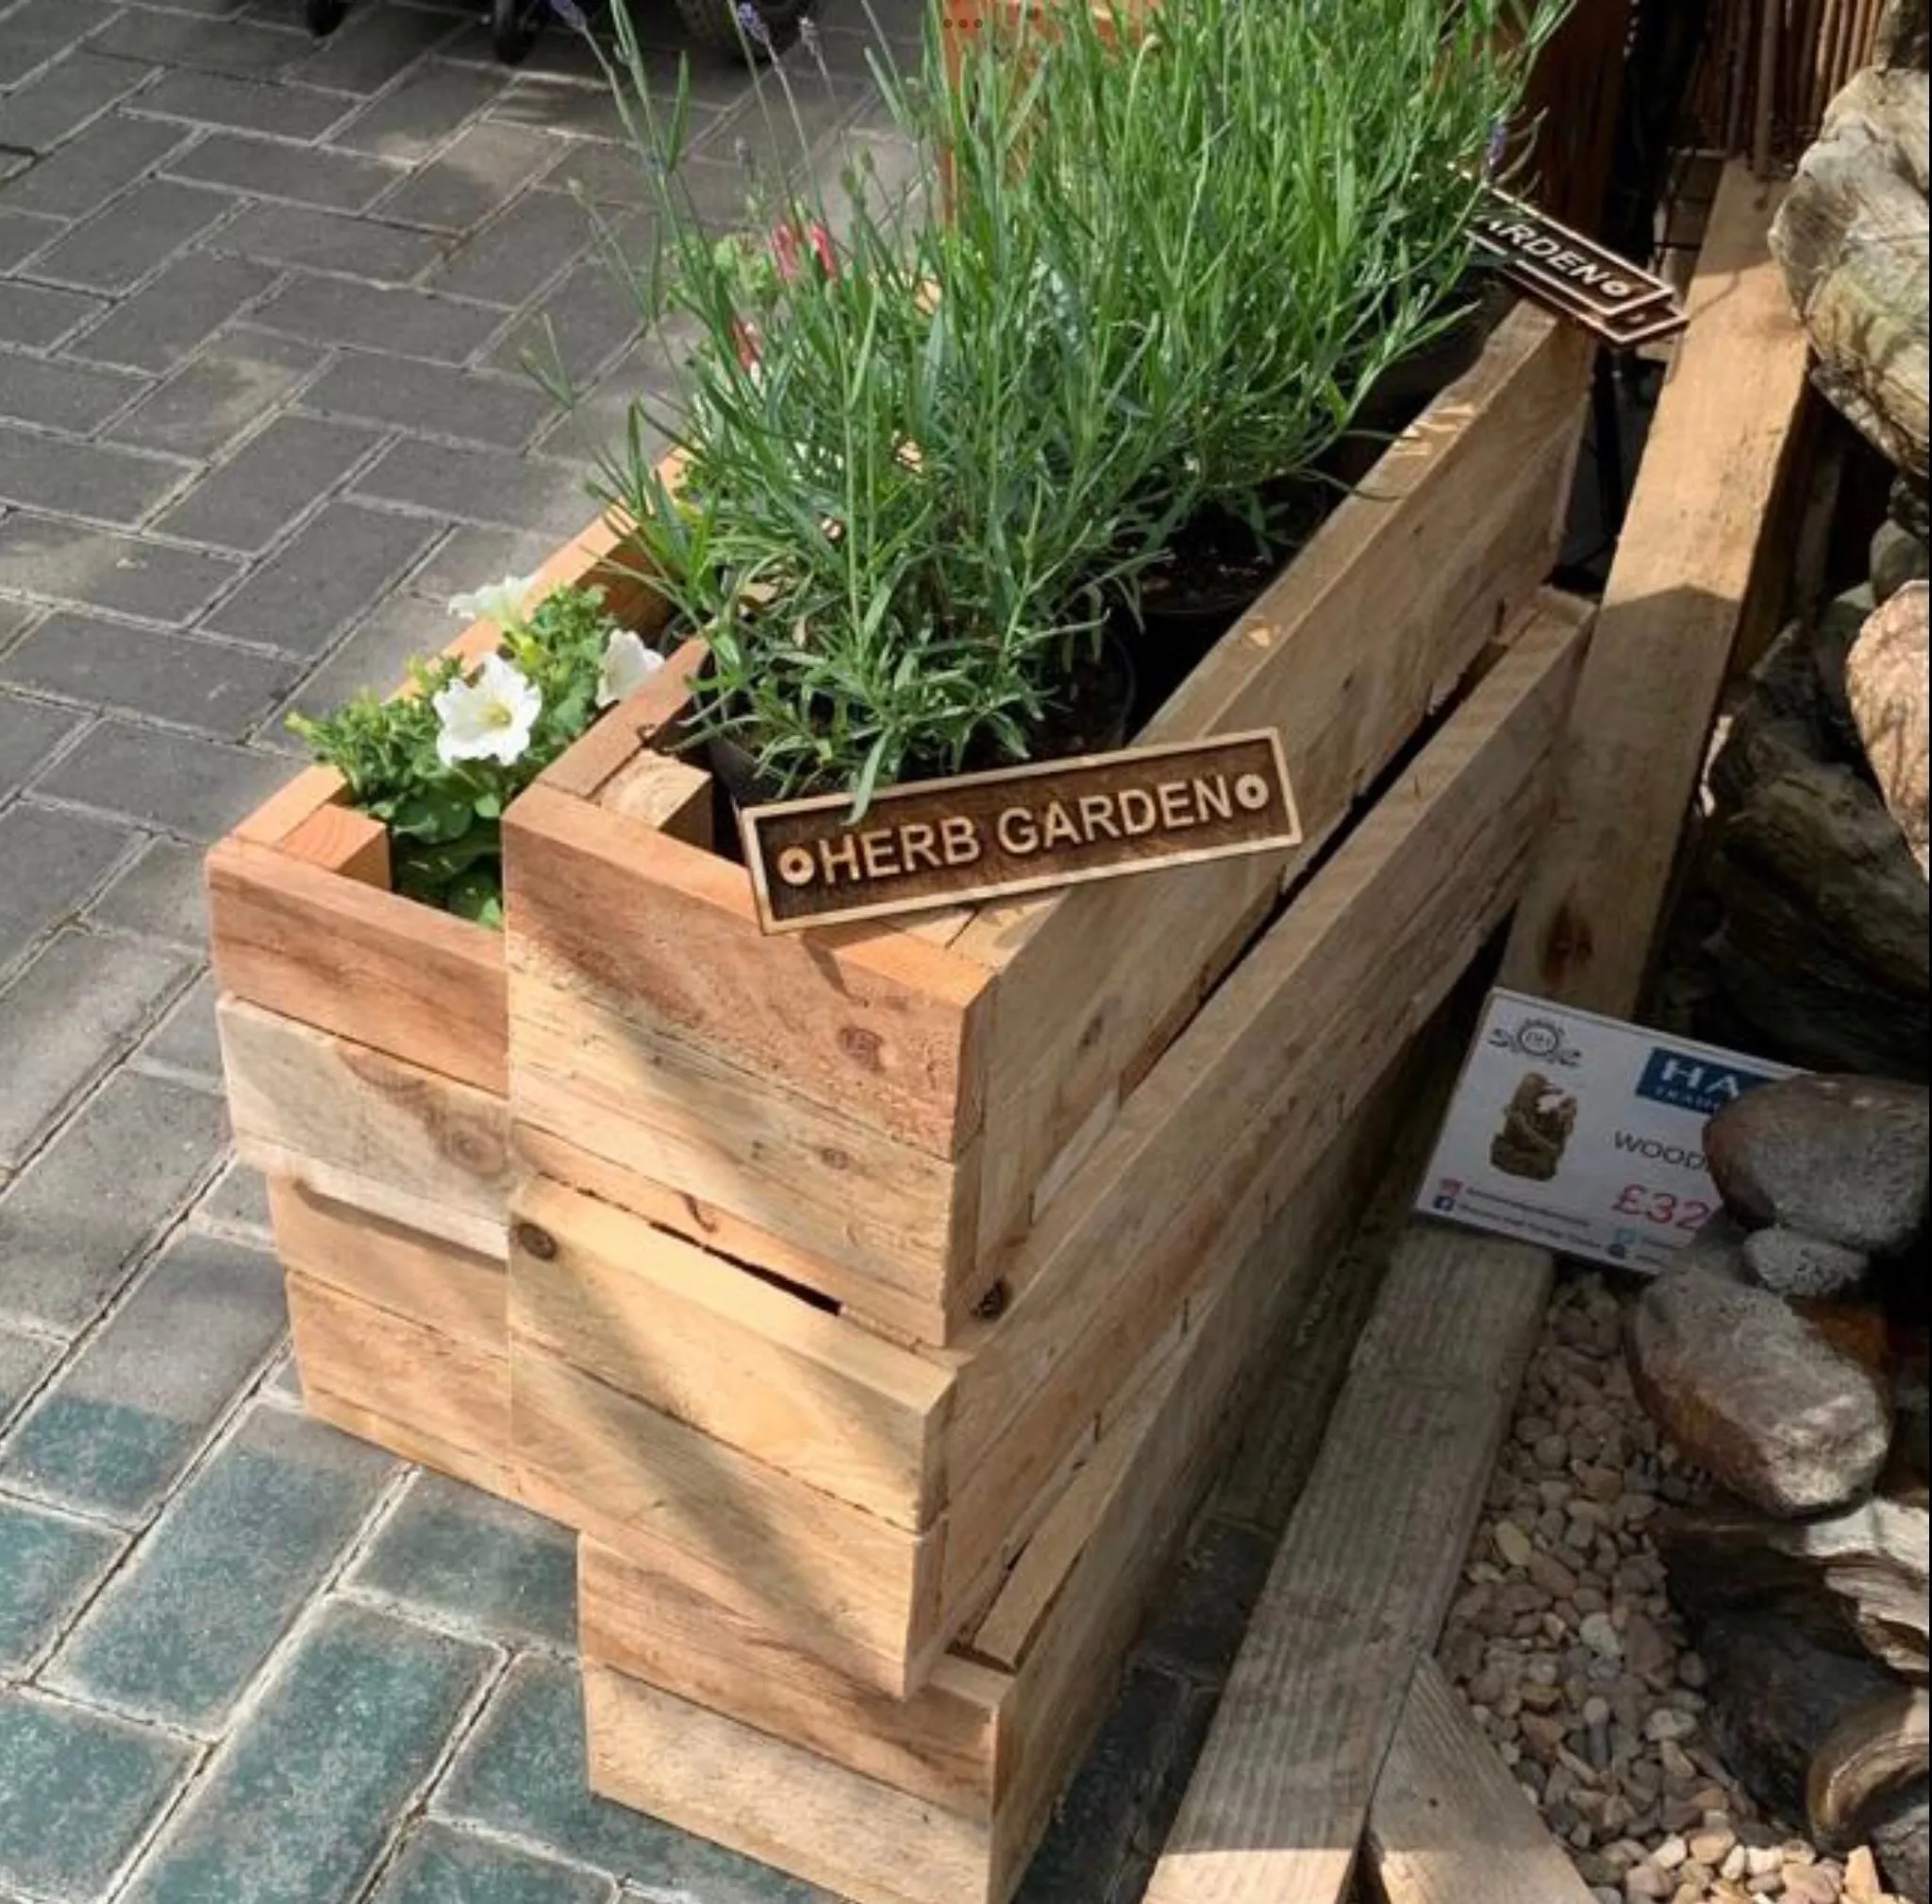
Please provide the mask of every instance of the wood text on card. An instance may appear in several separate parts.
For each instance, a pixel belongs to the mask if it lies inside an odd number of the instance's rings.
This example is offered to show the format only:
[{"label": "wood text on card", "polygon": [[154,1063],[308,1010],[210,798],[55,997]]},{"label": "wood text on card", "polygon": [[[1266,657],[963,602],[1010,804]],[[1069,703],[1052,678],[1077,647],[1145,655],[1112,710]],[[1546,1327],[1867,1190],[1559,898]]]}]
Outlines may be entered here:
[{"label": "wood text on card", "polygon": [[879,793],[858,820],[847,796],[830,795],[747,809],[740,821],[761,923],[774,932],[1041,891],[1170,865],[1291,847],[1302,840],[1278,734],[1269,730],[904,785]]},{"label": "wood text on card", "polygon": [[1501,263],[1505,276],[1541,305],[1590,330],[1615,347],[1626,348],[1682,329],[1686,319],[1674,287],[1520,199],[1492,187],[1475,224],[1476,242]]}]

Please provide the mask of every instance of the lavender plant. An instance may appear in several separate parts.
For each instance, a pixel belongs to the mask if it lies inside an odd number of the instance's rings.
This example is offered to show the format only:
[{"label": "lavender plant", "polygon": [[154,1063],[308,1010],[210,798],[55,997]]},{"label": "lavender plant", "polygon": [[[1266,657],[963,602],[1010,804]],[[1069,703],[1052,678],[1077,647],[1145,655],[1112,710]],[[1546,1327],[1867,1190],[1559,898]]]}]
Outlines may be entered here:
[{"label": "lavender plant", "polygon": [[[617,259],[653,319],[667,315],[695,330],[689,409],[680,417],[640,407],[627,441],[604,459],[603,491],[638,524],[638,545],[713,650],[699,715],[703,732],[741,736],[771,790],[851,789],[861,803],[883,782],[1028,755],[1082,653],[1093,653],[1114,593],[1157,551],[1173,522],[1148,505],[1154,474],[1195,399],[1160,369],[1165,329],[1158,312],[1124,326],[1130,283],[1107,270],[1108,205],[1078,234],[1024,216],[1010,197],[1035,80],[1019,69],[990,77],[974,94],[970,141],[954,152],[959,213],[935,219],[918,194],[893,200],[862,165],[849,166],[830,191],[795,185],[775,169],[748,171],[745,230],[720,238],[689,191],[683,97],[657,105],[633,28],[617,13],[621,95],[662,238],[654,256]],[[758,83],[773,147],[805,153],[794,71],[777,62]],[[661,479],[646,445],[659,432],[684,452],[675,492]],[[945,92],[935,51],[920,92]]]}]

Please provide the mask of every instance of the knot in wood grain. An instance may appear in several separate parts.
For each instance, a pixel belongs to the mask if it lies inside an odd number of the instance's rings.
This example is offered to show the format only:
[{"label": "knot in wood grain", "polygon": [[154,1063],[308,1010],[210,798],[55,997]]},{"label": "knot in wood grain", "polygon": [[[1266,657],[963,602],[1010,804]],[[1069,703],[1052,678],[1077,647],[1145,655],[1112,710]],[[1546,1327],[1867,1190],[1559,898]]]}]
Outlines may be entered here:
[{"label": "knot in wood grain", "polygon": [[540,1261],[548,1261],[555,1260],[559,1250],[555,1238],[549,1232],[534,1223],[521,1222],[516,1228],[517,1246],[526,1254]]}]

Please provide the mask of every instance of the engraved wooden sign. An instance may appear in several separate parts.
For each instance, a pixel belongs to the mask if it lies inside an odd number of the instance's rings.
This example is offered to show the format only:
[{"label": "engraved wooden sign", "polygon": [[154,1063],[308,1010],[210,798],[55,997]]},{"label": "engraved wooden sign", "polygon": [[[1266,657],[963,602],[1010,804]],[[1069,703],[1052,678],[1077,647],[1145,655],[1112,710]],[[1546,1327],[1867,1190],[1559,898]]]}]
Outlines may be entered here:
[{"label": "engraved wooden sign", "polygon": [[1490,204],[1476,216],[1475,234],[1479,246],[1501,262],[1506,276],[1539,303],[1590,330],[1614,347],[1627,348],[1680,330],[1688,320],[1673,287],[1511,194],[1491,188]]},{"label": "engraved wooden sign", "polygon": [[903,785],[880,793],[857,821],[847,795],[815,797],[745,809],[740,819],[745,853],[764,929],[779,932],[1029,893],[1157,868],[1294,846],[1302,839],[1278,734],[1266,730]]}]

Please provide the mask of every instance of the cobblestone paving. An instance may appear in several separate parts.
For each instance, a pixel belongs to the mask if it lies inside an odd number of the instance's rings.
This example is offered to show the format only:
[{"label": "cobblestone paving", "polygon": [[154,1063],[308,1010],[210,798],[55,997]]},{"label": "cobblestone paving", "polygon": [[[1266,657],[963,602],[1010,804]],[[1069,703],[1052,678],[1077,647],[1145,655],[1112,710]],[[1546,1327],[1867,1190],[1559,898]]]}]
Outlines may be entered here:
[{"label": "cobblestone paving", "polygon": [[[285,1362],[285,1318],[258,1188],[227,1154],[198,882],[199,852],[291,770],[283,716],[397,677],[405,656],[447,638],[447,593],[531,562],[588,519],[583,458],[662,365],[635,346],[630,309],[603,278],[572,181],[622,216],[636,192],[591,61],[559,31],[517,73],[494,64],[475,10],[453,0],[359,0],[334,39],[310,41],[295,0],[0,0],[0,1904],[797,1904],[818,1894],[586,1796],[572,1653],[573,1554],[559,1532],[307,1420]],[[1212,1522],[1030,1880],[1030,1904],[1121,1904],[1136,1896],[1279,1522],[1253,1501]],[[808,104],[825,151],[873,132],[858,7],[824,15],[834,84]],[[734,70],[697,70],[698,165],[720,190],[764,123]],[[518,366],[547,321],[586,402],[562,418]]]}]

